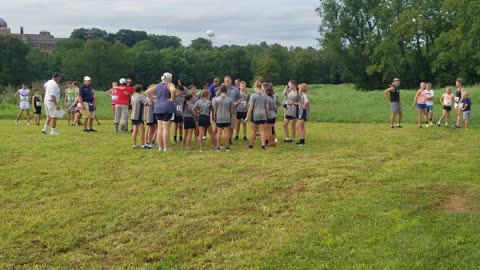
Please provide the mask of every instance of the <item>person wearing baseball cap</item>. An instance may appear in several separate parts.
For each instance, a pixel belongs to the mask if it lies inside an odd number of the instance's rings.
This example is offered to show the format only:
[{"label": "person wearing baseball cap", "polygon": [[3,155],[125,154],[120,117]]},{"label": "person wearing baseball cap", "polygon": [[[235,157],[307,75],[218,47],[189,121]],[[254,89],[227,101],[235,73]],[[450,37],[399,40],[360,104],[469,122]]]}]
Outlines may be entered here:
[{"label": "person wearing baseball cap", "polygon": [[399,78],[395,78],[394,77],[393,82],[391,87],[385,90],[385,95],[391,106],[391,110],[392,112],[390,118],[390,126],[391,128],[395,128],[394,123],[395,116],[397,116],[397,121],[396,126],[397,128],[401,128],[402,110],[402,108],[400,100],[400,80]]},{"label": "person wearing baseball cap", "polygon": [[[92,128],[93,122],[94,117],[95,119],[95,103],[96,99],[91,84],[92,80],[89,76],[85,76],[83,84],[79,89],[79,107],[80,107],[86,110],[90,113],[86,118],[83,124],[83,133],[93,132],[97,131]],[[88,124],[88,129],[86,128]]]}]

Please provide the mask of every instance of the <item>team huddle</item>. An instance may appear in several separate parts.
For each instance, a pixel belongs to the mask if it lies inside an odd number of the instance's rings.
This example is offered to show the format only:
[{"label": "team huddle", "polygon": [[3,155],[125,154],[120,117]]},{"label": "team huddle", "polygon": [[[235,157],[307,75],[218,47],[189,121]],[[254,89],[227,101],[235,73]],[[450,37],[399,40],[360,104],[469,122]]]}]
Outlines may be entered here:
[{"label": "team huddle", "polygon": [[[443,112],[440,118],[434,124],[434,103],[435,93],[432,88],[432,84],[423,82],[420,83],[420,88],[415,95],[412,107],[417,107],[418,112],[417,123],[419,128],[423,128],[422,123],[422,115],[426,127],[441,126],[443,122],[445,126],[449,126],[450,112],[454,109],[456,113],[456,119],[455,128],[461,128],[461,121],[463,117],[464,127],[468,129],[469,125],[471,106],[471,101],[469,93],[464,89],[462,79],[457,79],[456,84],[457,90],[455,94],[452,93],[452,88],[448,86],[439,99],[439,101],[442,106]],[[402,110],[400,99],[400,79],[395,78],[391,87],[385,90],[385,94],[391,105],[392,113],[390,119],[390,128],[401,128]],[[397,118],[396,127],[394,124],[395,116]]]},{"label": "team huddle", "polygon": [[[309,103],[306,84],[297,85],[292,79],[283,92],[283,101],[274,91],[273,85],[261,79],[255,81],[252,94],[248,92],[246,82],[237,79],[234,85],[230,76],[224,77],[224,83],[220,84],[220,79],[216,78],[211,85],[207,82],[203,84],[203,89],[199,92],[193,84],[187,88],[180,79],[176,87],[172,82],[172,74],[165,72],[160,83],[149,86],[145,91],[142,85],[134,85],[131,79],[120,79],[119,83],[114,82],[108,93],[111,97],[112,111],[115,133],[127,133],[129,121],[132,126],[132,148],[150,149],[156,147],[163,152],[170,151],[170,130],[172,124],[174,132],[173,141],[182,145],[182,149],[191,150],[193,138],[197,143],[202,153],[206,148],[205,143],[208,135],[213,147],[217,151],[231,151],[232,140],[239,140],[241,128],[244,141],[249,141],[249,148],[253,148],[258,136],[262,149],[275,146],[278,141],[275,130],[278,109],[282,106],[284,113],[283,126],[285,134],[285,143],[295,143],[297,131],[299,139],[296,145],[301,146],[305,145],[305,123],[308,119]],[[35,124],[39,126],[43,102],[47,117],[42,132],[54,136],[59,135],[56,128],[58,118],[62,118],[66,112],[69,125],[83,125],[83,133],[96,132],[92,127],[94,119],[99,124],[96,114],[97,100],[91,85],[92,79],[86,75],[81,86],[74,82],[68,82],[64,94],[65,113],[60,107],[61,91],[59,87],[62,78],[61,74],[56,74],[44,84],[45,92],[43,99],[38,88],[31,98],[32,106],[35,110]],[[16,97],[19,97],[20,109],[16,124],[23,112],[27,112],[27,125],[30,120],[29,112],[30,100],[27,84],[23,84]],[[250,123],[250,135],[247,139],[247,123]],[[137,145],[138,136],[141,144]],[[222,137],[225,141],[222,147]]]}]

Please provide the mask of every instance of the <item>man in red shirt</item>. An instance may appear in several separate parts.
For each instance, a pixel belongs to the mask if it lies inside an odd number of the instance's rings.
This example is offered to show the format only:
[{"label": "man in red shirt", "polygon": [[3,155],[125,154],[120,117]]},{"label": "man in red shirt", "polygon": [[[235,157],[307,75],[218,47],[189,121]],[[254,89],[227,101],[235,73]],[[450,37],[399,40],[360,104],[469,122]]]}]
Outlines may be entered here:
[{"label": "man in red shirt", "polygon": [[127,126],[128,110],[130,103],[130,97],[134,91],[134,87],[128,87],[126,79],[123,78],[119,80],[120,86],[116,86],[117,93],[118,97],[115,106],[115,119],[114,123],[115,127],[115,132],[118,132],[118,127],[120,123],[121,126],[121,132],[127,132]]}]

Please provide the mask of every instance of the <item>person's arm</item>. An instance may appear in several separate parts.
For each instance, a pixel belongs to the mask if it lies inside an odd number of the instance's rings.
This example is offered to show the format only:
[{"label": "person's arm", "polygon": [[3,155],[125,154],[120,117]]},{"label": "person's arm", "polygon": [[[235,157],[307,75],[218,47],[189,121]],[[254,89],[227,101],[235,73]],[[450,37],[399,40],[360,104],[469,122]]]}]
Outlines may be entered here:
[{"label": "person's arm", "polygon": [[171,94],[171,96],[170,100],[173,101],[174,101],[174,100],[176,96],[176,89],[173,83],[169,83],[167,87]]},{"label": "person's arm", "polygon": [[57,100],[56,101],[56,97],[55,95],[51,95],[51,99],[55,106],[57,111],[60,110],[60,107]]},{"label": "person's arm", "polygon": [[444,106],[444,95],[442,95],[439,100],[442,106]]},{"label": "person's arm", "polygon": [[64,103],[67,104],[67,92],[68,88],[64,90]]},{"label": "person's arm", "polygon": [[391,99],[390,94],[393,90],[393,87],[391,87],[387,89],[384,91],[384,93],[389,103],[390,101],[391,103]]},{"label": "person's arm", "polygon": [[309,101],[308,96],[306,93],[304,96],[304,103],[303,107],[305,108],[309,108]]},{"label": "person's arm", "polygon": [[20,102],[19,93],[19,91],[17,91],[15,95],[16,99],[18,103]]},{"label": "person's arm", "polygon": [[462,88],[461,92],[461,96],[459,102],[460,104],[463,103],[463,102],[465,98],[464,92],[465,94],[464,88]]},{"label": "person's arm", "polygon": [[113,88],[112,88],[108,91],[108,95],[113,96],[112,91],[113,93]]},{"label": "person's arm", "polygon": [[80,108],[83,108],[83,93],[82,89],[79,90],[78,99],[78,105],[79,103],[78,107]]},{"label": "person's arm", "polygon": [[421,90],[418,90],[415,96],[414,95],[414,99],[412,107],[415,107],[416,103],[417,105],[417,100],[419,93]]},{"label": "person's arm", "polygon": [[253,105],[251,103],[249,106],[245,120],[245,122],[249,122],[247,121],[249,120],[253,109]]},{"label": "person's arm", "polygon": [[35,102],[34,101],[35,99],[33,95],[31,98],[31,103],[33,108],[35,108]]}]

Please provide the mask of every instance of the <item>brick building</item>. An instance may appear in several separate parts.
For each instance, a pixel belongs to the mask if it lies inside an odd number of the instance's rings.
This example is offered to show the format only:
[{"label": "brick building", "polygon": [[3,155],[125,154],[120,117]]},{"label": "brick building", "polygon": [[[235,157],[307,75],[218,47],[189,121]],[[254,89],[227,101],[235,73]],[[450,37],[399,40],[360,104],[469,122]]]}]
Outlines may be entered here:
[{"label": "brick building", "polygon": [[28,43],[44,52],[52,52],[56,45],[60,41],[64,39],[60,38],[56,38],[47,31],[42,31],[38,34],[25,34],[23,27],[20,27],[20,33],[12,33],[10,28],[8,28],[8,25],[4,19],[0,18],[0,35],[9,35],[20,39],[26,43]]}]

